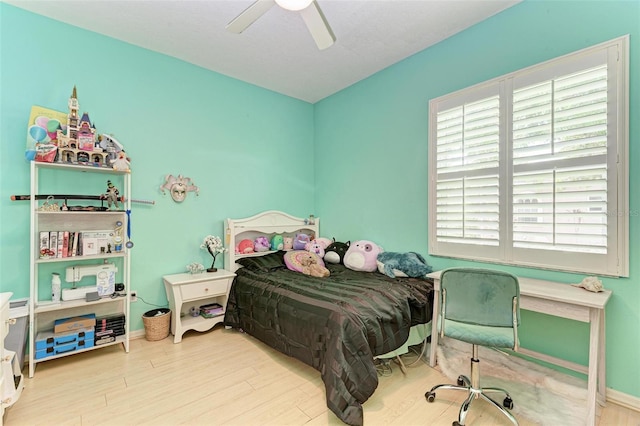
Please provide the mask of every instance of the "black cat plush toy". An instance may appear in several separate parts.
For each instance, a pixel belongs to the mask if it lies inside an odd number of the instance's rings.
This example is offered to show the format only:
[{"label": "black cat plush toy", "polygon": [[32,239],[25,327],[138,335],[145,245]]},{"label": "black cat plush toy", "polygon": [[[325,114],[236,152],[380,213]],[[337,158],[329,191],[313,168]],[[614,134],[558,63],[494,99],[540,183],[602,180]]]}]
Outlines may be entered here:
[{"label": "black cat plush toy", "polygon": [[350,240],[345,243],[341,242],[335,242],[335,237],[333,243],[326,247],[325,252],[324,258],[323,258],[325,262],[335,264],[344,264],[344,257],[346,253],[350,246]]}]

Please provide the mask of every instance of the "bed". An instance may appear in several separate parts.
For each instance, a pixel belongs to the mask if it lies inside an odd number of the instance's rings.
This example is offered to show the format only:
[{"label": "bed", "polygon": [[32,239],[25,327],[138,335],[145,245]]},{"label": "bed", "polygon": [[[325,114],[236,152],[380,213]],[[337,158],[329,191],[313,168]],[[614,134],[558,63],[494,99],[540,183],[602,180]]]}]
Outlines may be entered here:
[{"label": "bed", "polygon": [[274,235],[291,236],[304,232],[312,238],[319,237],[319,218],[298,218],[279,211],[268,211],[251,217],[240,219],[227,219],[225,232],[229,251],[225,253],[225,268],[236,273],[225,312],[224,325],[243,331],[285,354],[295,358],[318,370],[325,385],[327,405],[344,423],[351,425],[363,425],[362,405],[373,393],[379,384],[374,358],[395,356],[406,351],[409,345],[420,343],[430,332],[430,325],[433,288],[432,282],[426,279],[404,278],[390,278],[378,272],[357,272],[340,265],[326,263],[331,276],[319,278],[288,270],[284,262],[285,251],[269,251],[247,254],[237,254],[234,249],[240,241],[265,236],[270,239]]}]

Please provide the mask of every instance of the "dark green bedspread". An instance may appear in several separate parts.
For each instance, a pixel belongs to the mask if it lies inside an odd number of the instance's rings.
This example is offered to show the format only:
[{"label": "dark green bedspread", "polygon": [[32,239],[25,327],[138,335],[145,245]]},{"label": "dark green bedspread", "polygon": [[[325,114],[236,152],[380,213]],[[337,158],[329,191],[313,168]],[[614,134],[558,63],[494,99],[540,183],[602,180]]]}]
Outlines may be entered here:
[{"label": "dark green bedspread", "polygon": [[363,425],[362,405],[373,393],[379,384],[373,357],[399,348],[407,340],[410,326],[430,321],[432,311],[433,287],[431,281],[411,278],[391,278],[377,272],[356,272],[339,265],[328,265],[331,275],[327,278],[316,278],[282,268],[272,268],[267,271],[246,267],[239,269],[231,290],[225,316],[225,324],[244,331],[283,353],[296,358],[320,371],[326,390],[327,406],[344,422],[351,425]]}]

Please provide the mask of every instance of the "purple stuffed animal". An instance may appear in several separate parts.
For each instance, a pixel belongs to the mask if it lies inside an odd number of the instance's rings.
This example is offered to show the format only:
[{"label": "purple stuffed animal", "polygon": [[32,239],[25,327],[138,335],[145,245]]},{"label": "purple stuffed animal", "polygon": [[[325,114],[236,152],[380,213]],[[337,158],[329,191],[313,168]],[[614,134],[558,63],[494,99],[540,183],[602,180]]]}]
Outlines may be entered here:
[{"label": "purple stuffed animal", "polygon": [[262,236],[255,238],[254,247],[254,251],[257,252],[261,252],[268,251],[270,248],[270,243],[267,237]]},{"label": "purple stuffed animal", "polygon": [[291,247],[295,250],[305,250],[305,248],[306,244],[310,242],[310,238],[309,235],[302,233],[297,233],[293,241],[293,247]]}]

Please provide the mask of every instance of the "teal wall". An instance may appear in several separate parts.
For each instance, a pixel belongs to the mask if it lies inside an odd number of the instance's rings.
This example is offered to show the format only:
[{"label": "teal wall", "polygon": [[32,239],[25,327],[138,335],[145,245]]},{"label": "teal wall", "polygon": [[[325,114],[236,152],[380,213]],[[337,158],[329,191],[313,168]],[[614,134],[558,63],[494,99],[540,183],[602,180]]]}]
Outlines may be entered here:
[{"label": "teal wall", "polygon": [[[471,28],[378,73],[316,104],[315,109],[316,212],[321,219],[324,236],[345,240],[369,239],[375,241],[389,251],[416,251],[427,255],[427,198],[428,186],[427,163],[428,103],[430,99],[580,49],[630,33],[630,166],[630,277],[626,279],[603,279],[604,286],[614,292],[606,311],[607,355],[607,386],[640,398],[640,377],[635,366],[640,356],[640,271],[638,264],[640,242],[637,237],[640,224],[640,170],[635,166],[640,160],[640,127],[637,119],[640,106],[639,80],[640,64],[640,1],[525,1]],[[586,324],[523,311],[521,339],[525,346],[580,363],[587,364],[588,328]],[[527,269],[498,267],[523,276],[569,283],[580,282],[584,276]],[[451,259],[432,257],[427,260],[437,269],[471,264]]]},{"label": "teal wall", "polygon": [[[132,158],[134,198],[156,200],[156,206],[134,205],[132,238],[135,242],[132,269],[132,285],[145,300],[165,306],[166,300],[160,276],[181,271],[193,260],[206,264],[209,258],[198,246],[207,233],[222,235],[224,218],[248,216],[266,209],[280,209],[301,217],[313,213],[322,219],[322,235],[343,240],[371,239],[389,250],[427,252],[427,117],[429,99],[515,70],[626,34],[631,34],[630,164],[638,163],[640,131],[638,125],[640,53],[635,41],[640,35],[640,2],[527,1],[378,73],[312,106],[199,68],[180,61],[63,24],[0,3],[0,91],[0,286],[19,297],[28,295],[28,203],[9,202],[10,195],[29,193],[28,163],[23,159],[26,129],[30,107],[35,104],[65,111],[72,85],[77,85],[81,110],[89,111],[100,132],[115,134]],[[631,237],[631,278],[602,280],[614,293],[607,311],[607,387],[640,398],[635,362],[640,356],[640,276],[636,260],[640,243]],[[585,364],[589,329],[583,324],[524,312],[521,340],[529,347]],[[188,175],[201,187],[200,197],[190,194],[184,204],[175,204],[157,189],[167,173]],[[516,268],[503,268],[525,276],[571,283],[580,281],[582,276]],[[640,212],[638,186],[640,170],[631,169],[631,212]],[[141,314],[153,307],[139,302],[132,304],[133,330],[142,328]],[[67,57],[66,46],[90,56],[71,64],[59,60]],[[466,263],[434,257],[428,260],[436,269]],[[640,214],[630,214],[631,236],[638,234]]]},{"label": "teal wall", "polygon": [[[88,111],[99,132],[113,134],[124,146],[132,160],[132,198],[157,201],[155,205],[134,204],[132,210],[132,286],[145,301],[162,306],[168,305],[161,276],[186,271],[186,265],[195,261],[209,266],[212,258],[199,246],[207,234],[223,236],[223,220],[229,217],[245,217],[270,209],[282,210],[298,216],[306,216],[314,212],[313,129],[313,105],[220,75],[172,58],[49,19],[0,3],[1,43],[0,166],[0,285],[3,291],[13,291],[16,298],[29,295],[29,202],[10,202],[11,194],[29,194],[29,163],[24,159],[26,132],[31,105],[39,105],[66,112],[68,99],[76,84],[81,112]],[[184,203],[176,204],[159,190],[166,174],[189,176],[200,189],[200,196],[190,193]],[[143,329],[141,314],[155,307],[139,301],[132,304],[132,329]],[[96,183],[82,181],[76,193],[104,193],[108,176]],[[222,266],[223,260],[220,255],[217,266]]]}]

